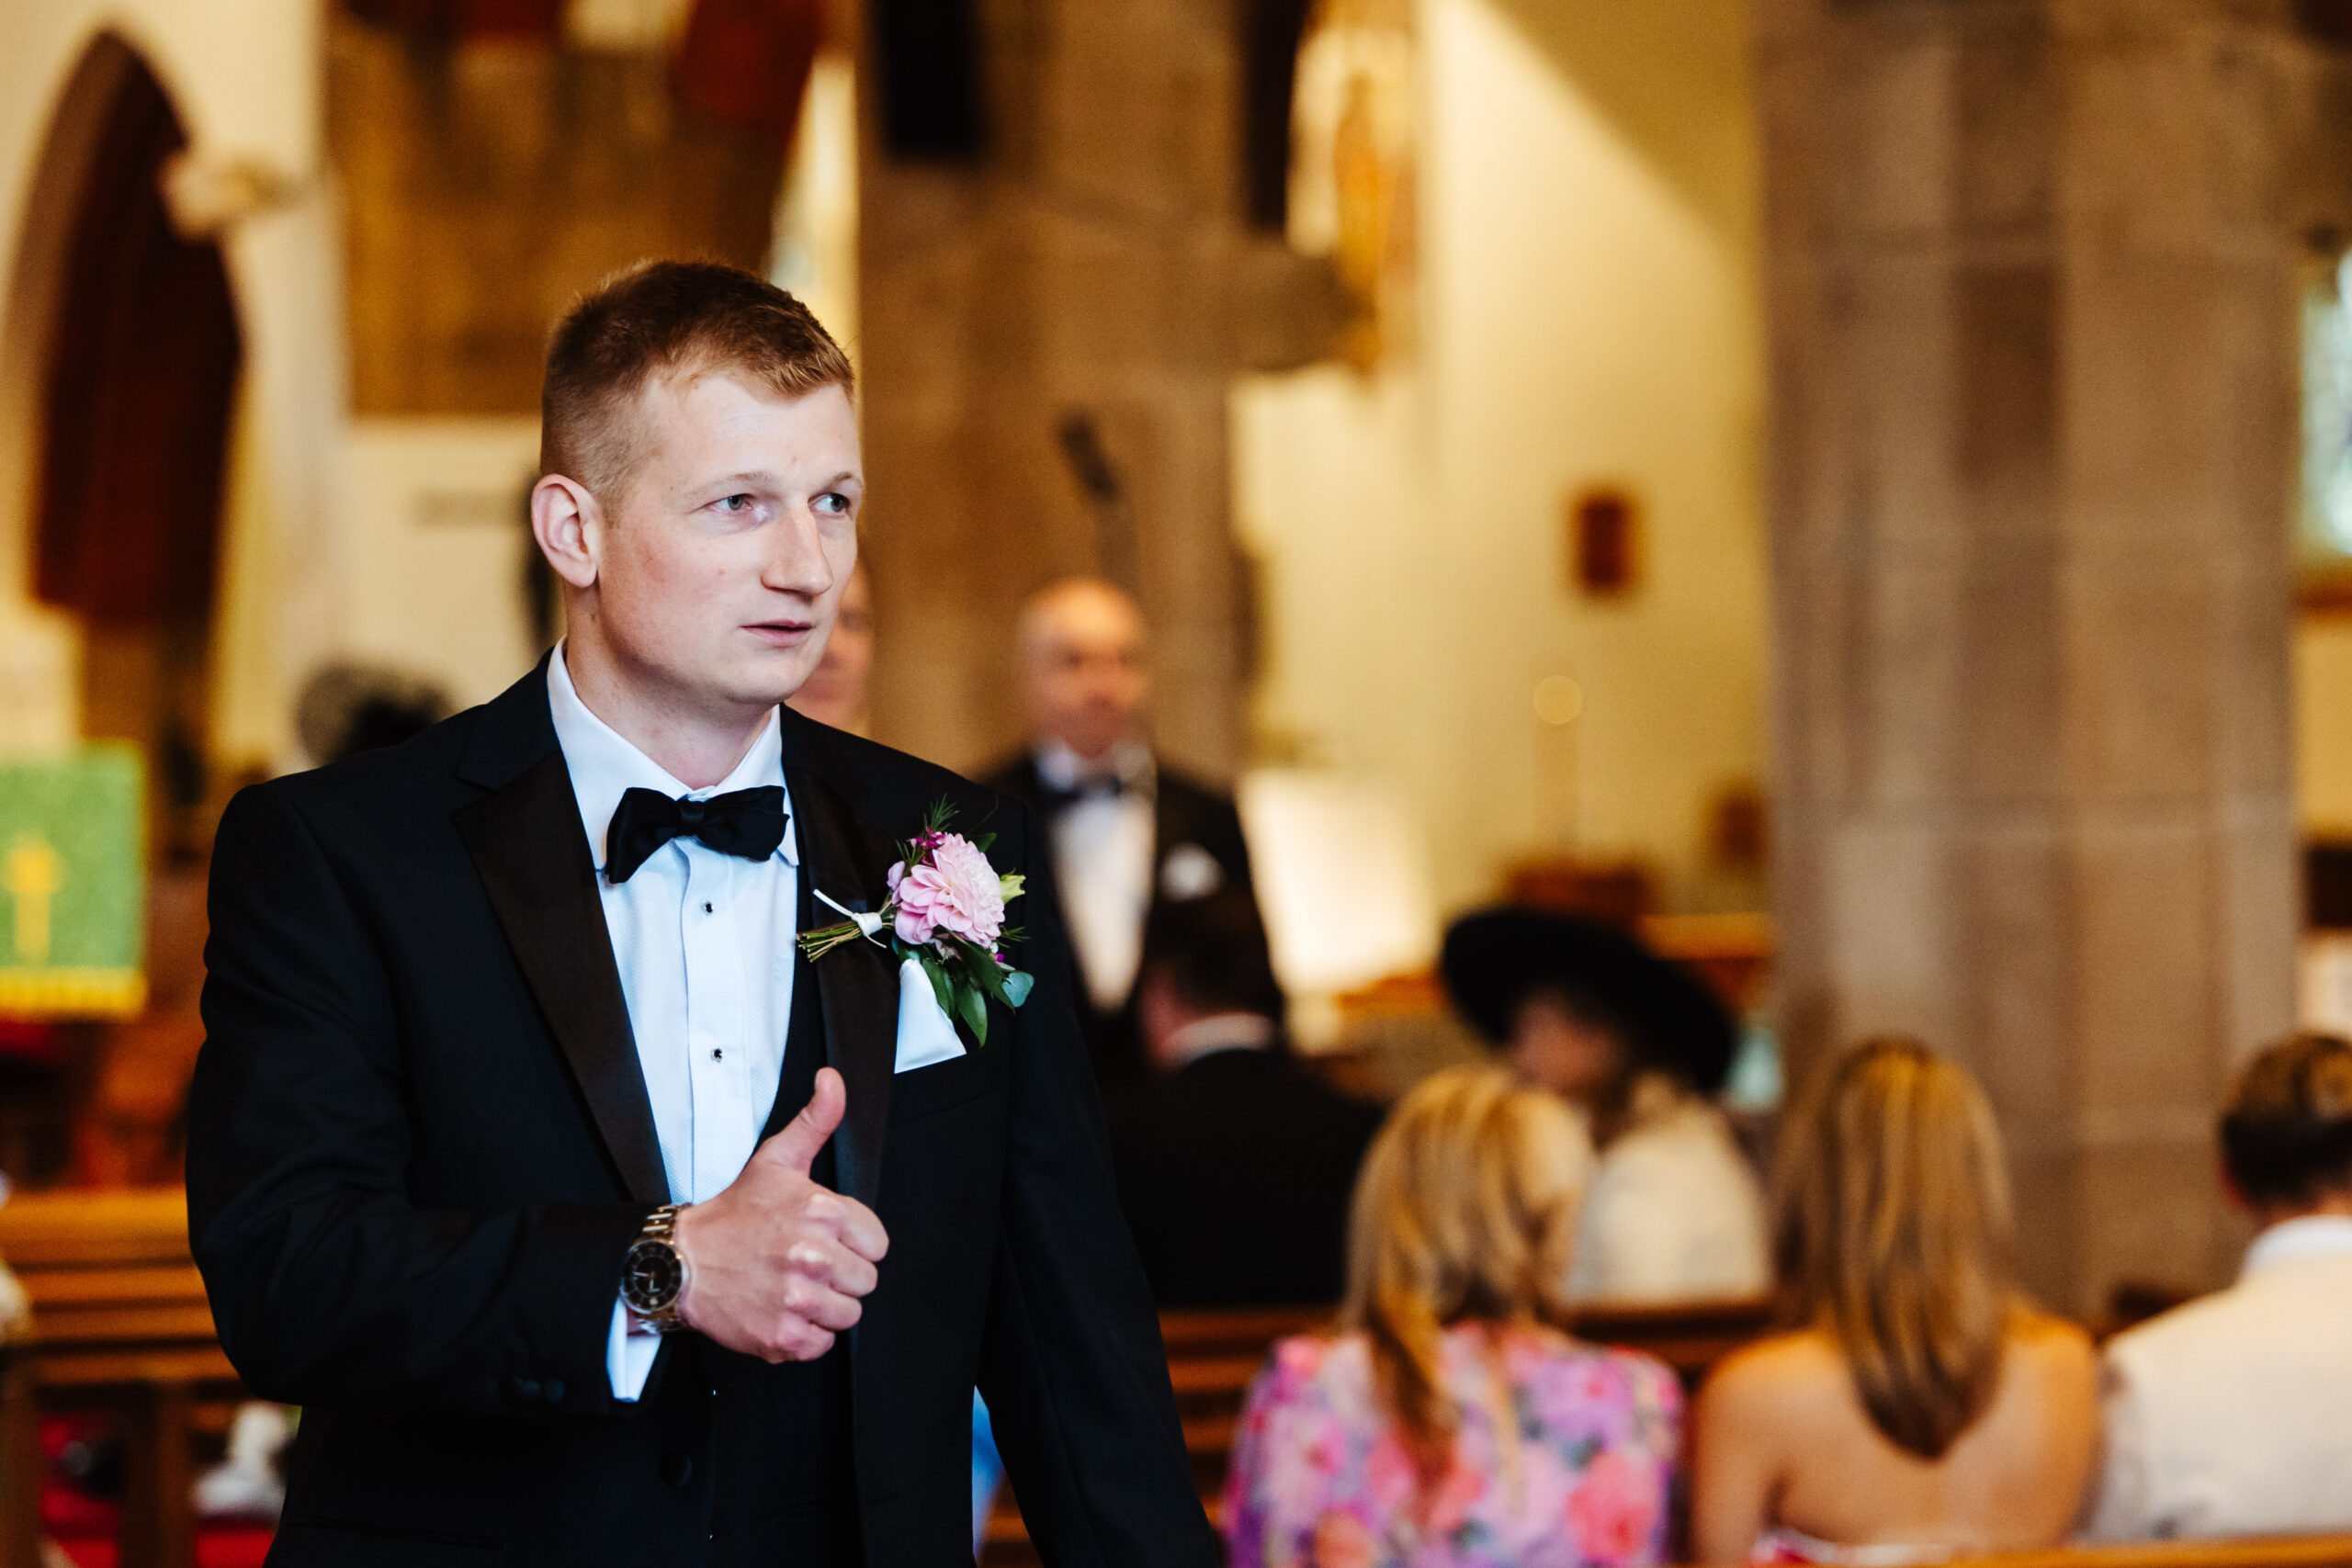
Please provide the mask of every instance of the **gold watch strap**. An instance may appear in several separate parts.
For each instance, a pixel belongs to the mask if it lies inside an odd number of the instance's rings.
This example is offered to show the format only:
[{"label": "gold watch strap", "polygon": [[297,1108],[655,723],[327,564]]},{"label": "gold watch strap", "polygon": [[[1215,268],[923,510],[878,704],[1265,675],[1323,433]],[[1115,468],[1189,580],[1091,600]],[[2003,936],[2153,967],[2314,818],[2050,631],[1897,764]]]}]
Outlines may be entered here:
[{"label": "gold watch strap", "polygon": [[[658,1207],[650,1213],[640,1229],[638,1241],[659,1241],[668,1245],[675,1251],[675,1227],[677,1217],[684,1206],[673,1203]],[[650,1314],[639,1313],[632,1307],[629,1314],[637,1321],[661,1334],[667,1334],[685,1326],[674,1299],[667,1308]],[[682,1252],[677,1258],[683,1273],[689,1269]]]}]

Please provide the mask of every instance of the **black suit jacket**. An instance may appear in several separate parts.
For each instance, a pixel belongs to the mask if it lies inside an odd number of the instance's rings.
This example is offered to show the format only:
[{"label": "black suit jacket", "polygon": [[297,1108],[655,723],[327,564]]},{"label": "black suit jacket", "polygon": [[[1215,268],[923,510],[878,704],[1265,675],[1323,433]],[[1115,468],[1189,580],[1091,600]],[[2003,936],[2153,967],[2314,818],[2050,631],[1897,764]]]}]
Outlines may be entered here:
[{"label": "black suit jacket", "polygon": [[[797,1536],[775,1517],[810,1483],[784,1472],[773,1419],[742,1419],[743,1400],[824,1438],[801,1414],[809,1368],[770,1369],[687,1334],[666,1340],[642,1403],[612,1399],[604,1358],[622,1258],[649,1209],[668,1200],[658,1142],[576,805],[538,672],[406,745],[245,790],[229,807],[215,844],[203,1049],[191,1096],[188,1170],[191,1235],[225,1349],[255,1393],[305,1406],[274,1564],[616,1564],[767,1563],[969,1564],[968,1391],[985,1392],[1010,1472],[1048,1563],[1212,1565],[1217,1551],[1194,1495],[1148,1290],[1117,1209],[1052,909],[1014,910],[1037,934],[1020,959],[1038,976],[1029,1005],[994,1020],[985,1046],[954,1061],[893,1076],[898,979],[887,953],[861,942],[797,971],[794,1031],[846,1078],[848,1112],[829,1150],[840,1189],[876,1208],[892,1243],[860,1325],[843,1339],[847,1411],[822,1458],[854,1494]],[[944,795],[1007,871],[1035,855],[1027,817],[950,773],[784,711],[781,734],[805,887],[876,901],[892,847]],[[726,1509],[790,1540],[711,1539]]]},{"label": "black suit jacket", "polygon": [[[1238,812],[1230,797],[1161,764],[1156,767],[1153,905],[1167,897],[1163,873],[1170,854],[1185,845],[1194,845],[1214,859],[1226,878],[1225,886],[1255,897],[1249,852]],[[1144,1063],[1132,995],[1116,1010],[1097,1010],[1082,983],[1077,987],[1076,1004],[1098,1078],[1107,1085],[1135,1081],[1144,1075]],[[1030,807],[1032,815],[1049,828],[1059,807],[1038,773],[1033,751],[1025,751],[1006,760],[982,776],[987,786]],[[1068,919],[1057,907],[1057,922],[1066,932]]]},{"label": "black suit jacket", "polygon": [[1164,1080],[1136,1082],[1111,1092],[1107,1106],[1119,1194],[1153,1289],[1162,1306],[1270,1305],[1336,1302],[1341,1293],[1347,1213],[1359,1165],[1384,1115],[1379,1107],[1341,1095],[1279,1049],[1233,1049],[1201,1056]]}]

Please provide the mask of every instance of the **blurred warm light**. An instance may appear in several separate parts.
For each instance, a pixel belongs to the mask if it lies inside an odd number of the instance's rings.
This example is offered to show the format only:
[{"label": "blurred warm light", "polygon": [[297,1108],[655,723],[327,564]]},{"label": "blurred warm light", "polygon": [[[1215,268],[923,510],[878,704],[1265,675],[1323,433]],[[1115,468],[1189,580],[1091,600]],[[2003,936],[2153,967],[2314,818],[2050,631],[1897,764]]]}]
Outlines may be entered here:
[{"label": "blurred warm light", "polygon": [[1263,770],[1245,775],[1238,793],[1277,976],[1293,998],[1329,997],[1366,987],[1389,976],[1425,969],[1435,958],[1439,935],[1438,909],[1425,847],[1411,810],[1396,793],[1369,780],[1309,770]]},{"label": "blurred warm light", "polygon": [[1545,723],[1555,726],[1565,726],[1573,722],[1580,716],[1584,704],[1584,695],[1580,685],[1566,674],[1554,674],[1538,682],[1532,693],[1532,703],[1538,716]]}]

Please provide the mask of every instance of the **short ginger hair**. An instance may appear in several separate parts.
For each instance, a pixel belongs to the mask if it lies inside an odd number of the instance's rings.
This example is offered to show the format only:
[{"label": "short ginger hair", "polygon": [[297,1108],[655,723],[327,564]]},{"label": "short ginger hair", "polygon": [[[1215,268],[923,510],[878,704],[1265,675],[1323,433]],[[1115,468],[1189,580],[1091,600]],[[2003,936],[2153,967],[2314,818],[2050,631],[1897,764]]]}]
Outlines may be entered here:
[{"label": "short ginger hair", "polygon": [[566,314],[552,333],[543,382],[540,473],[570,477],[609,505],[625,493],[647,455],[631,417],[631,406],[650,380],[730,371],[788,399],[834,386],[854,396],[854,372],[848,358],[803,302],[751,272],[712,262],[642,262],[605,279]]}]

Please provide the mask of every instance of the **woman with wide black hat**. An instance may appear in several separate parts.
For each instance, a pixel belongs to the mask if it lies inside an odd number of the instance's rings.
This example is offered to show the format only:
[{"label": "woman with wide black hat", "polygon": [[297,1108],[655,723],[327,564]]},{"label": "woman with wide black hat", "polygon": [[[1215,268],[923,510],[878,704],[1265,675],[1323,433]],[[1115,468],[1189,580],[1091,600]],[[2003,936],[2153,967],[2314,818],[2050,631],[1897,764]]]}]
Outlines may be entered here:
[{"label": "woman with wide black hat", "polygon": [[1772,1280],[1764,1207],[1755,1177],[1713,1099],[1722,1087],[1739,1040],[1739,1022],[1707,984],[1687,967],[1657,955],[1623,928],[1574,916],[1519,908],[1497,908],[1464,917],[1448,931],[1442,962],[1445,982],[1464,1017],[1503,1051],[1519,1074],[1560,1094],[1585,1112],[1601,1157],[1586,1201],[1569,1286],[1572,1299],[1655,1303],[1761,1293]]}]

